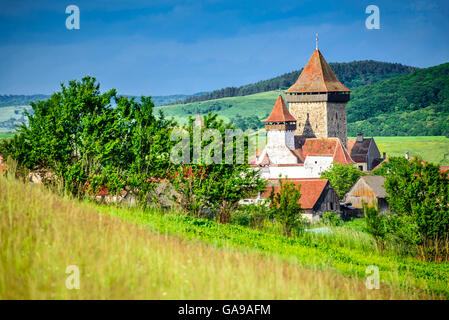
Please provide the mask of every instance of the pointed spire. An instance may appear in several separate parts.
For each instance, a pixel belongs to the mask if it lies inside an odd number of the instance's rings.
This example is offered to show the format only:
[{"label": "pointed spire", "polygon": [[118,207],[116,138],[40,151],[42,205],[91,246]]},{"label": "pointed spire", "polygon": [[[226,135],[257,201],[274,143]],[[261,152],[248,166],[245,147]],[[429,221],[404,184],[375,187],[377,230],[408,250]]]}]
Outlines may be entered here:
[{"label": "pointed spire", "polygon": [[313,53],[297,80],[285,93],[301,93],[324,92],[350,92],[350,90],[340,82],[318,49],[313,52]]},{"label": "pointed spire", "polygon": [[281,94],[279,94],[279,95],[276,102],[270,115],[265,121],[266,123],[269,122],[289,122],[296,121],[296,119],[291,115]]}]

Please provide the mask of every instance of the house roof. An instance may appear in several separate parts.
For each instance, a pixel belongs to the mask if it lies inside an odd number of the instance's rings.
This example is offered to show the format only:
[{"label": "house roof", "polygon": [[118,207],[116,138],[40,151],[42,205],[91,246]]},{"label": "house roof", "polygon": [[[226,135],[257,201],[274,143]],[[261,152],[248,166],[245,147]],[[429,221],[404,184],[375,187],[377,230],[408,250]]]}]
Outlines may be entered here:
[{"label": "house roof", "polygon": [[359,179],[366,183],[378,199],[379,198],[384,198],[388,195],[383,185],[384,185],[385,179],[383,176],[363,176]]},{"label": "house roof", "polygon": [[447,174],[449,178],[449,166],[440,166],[440,171],[443,173],[447,173]]},{"label": "house roof", "polygon": [[297,80],[286,92],[291,93],[325,92],[350,92],[350,90],[339,81],[319,50],[317,48],[313,53]]},{"label": "house roof", "polygon": [[[290,151],[298,160],[298,164],[290,164],[295,166],[299,166],[303,165],[305,160],[307,156],[328,156],[333,158],[333,162],[340,163],[344,165],[354,164],[355,163],[344,146],[339,138],[307,138],[302,146]],[[263,150],[256,150],[256,157],[258,158],[264,155],[262,162],[258,165],[272,165],[271,161],[267,154],[263,154]],[[250,164],[255,164],[256,161],[254,159],[250,161]]]},{"label": "house roof", "polygon": [[366,162],[366,157],[368,153],[370,144],[373,139],[374,138],[363,138],[362,142],[357,142],[357,139],[348,139],[348,150],[352,159],[357,162]]},{"label": "house roof", "polygon": [[440,171],[445,172],[449,170],[449,166],[440,166]]},{"label": "house roof", "polygon": [[342,164],[346,165],[355,163],[344,146],[339,138],[307,138],[302,147],[302,153],[304,157],[311,156],[331,156],[334,158],[334,162],[342,163]]},{"label": "house roof", "polygon": [[296,122],[296,120],[291,114],[288,109],[284,100],[281,95],[279,95],[274,106],[270,115],[265,121],[266,122],[289,122],[293,121]]},{"label": "house roof", "polygon": [[[310,178],[308,179],[288,179],[288,182],[293,182],[297,188],[301,185],[301,197],[298,201],[303,209],[313,209],[328,183],[328,179],[316,179]],[[280,193],[280,186],[277,180],[270,180],[272,186],[267,186],[267,187],[260,197],[264,198],[268,198],[270,194],[273,186],[275,193]]]}]

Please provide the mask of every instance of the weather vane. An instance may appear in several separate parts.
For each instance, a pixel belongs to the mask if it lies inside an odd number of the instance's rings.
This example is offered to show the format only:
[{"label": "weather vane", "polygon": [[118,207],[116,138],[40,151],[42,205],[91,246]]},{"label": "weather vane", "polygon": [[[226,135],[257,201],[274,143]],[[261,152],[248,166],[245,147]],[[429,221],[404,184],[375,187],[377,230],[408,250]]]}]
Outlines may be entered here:
[{"label": "weather vane", "polygon": [[318,51],[318,33],[316,33],[316,48]]}]

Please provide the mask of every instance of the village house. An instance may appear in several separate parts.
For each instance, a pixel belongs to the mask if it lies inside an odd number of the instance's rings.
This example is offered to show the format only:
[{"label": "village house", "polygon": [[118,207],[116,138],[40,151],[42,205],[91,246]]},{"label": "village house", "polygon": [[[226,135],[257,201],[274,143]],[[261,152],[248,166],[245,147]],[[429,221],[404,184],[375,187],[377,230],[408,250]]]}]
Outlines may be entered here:
[{"label": "village house", "polygon": [[358,133],[357,138],[353,139],[348,139],[348,150],[352,160],[356,163],[357,167],[363,171],[370,171],[377,165],[385,159],[386,155],[384,152],[382,159],[378,147],[373,138],[364,138],[362,133]]},{"label": "village house", "polygon": [[359,179],[345,196],[344,199],[344,203],[354,208],[361,209],[363,208],[363,202],[370,206],[374,206],[378,208],[379,212],[384,212],[389,210],[389,206],[386,200],[386,198],[388,195],[384,187],[385,178],[381,176],[363,176],[359,178]]},{"label": "village house", "polygon": [[[340,212],[340,205],[337,193],[327,179],[307,178],[309,179],[289,179],[288,182],[293,182],[298,189],[300,187],[301,196],[299,202],[304,212],[301,214],[310,221],[314,222],[320,219],[325,212]],[[246,199],[241,203],[256,203],[264,201],[269,197],[273,187],[276,194],[280,191],[279,179],[269,179],[265,191],[259,194],[256,198]]]}]

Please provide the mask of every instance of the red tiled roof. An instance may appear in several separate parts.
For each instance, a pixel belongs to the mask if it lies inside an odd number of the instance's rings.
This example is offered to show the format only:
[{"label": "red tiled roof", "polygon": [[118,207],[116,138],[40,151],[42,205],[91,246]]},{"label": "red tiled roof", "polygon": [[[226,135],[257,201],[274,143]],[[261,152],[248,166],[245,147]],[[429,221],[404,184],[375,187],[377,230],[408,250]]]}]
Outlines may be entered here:
[{"label": "red tiled roof", "polygon": [[304,157],[311,156],[333,156],[335,162],[341,163],[345,165],[351,164],[355,163],[344,146],[339,138],[307,138],[302,148],[302,152]]},{"label": "red tiled roof", "polygon": [[266,122],[286,122],[295,121],[296,123],[296,120],[290,113],[286,105],[284,100],[281,95],[279,95],[276,102],[270,115],[265,121]]},{"label": "red tiled roof", "polygon": [[317,92],[350,92],[350,90],[339,81],[319,50],[317,48],[310,58],[296,82],[285,92],[296,92],[300,93]]},{"label": "red tiled roof", "polygon": [[[328,179],[316,179],[310,178],[308,179],[288,179],[288,182],[293,182],[297,188],[301,185],[301,197],[299,201],[303,209],[312,209],[316,203],[323,192],[328,182]],[[273,186],[268,186],[260,197],[267,198],[270,194]],[[281,190],[279,184],[274,186],[275,193],[277,193]]]},{"label": "red tiled roof", "polygon": [[440,166],[440,171],[443,173],[447,173],[448,178],[449,176],[449,166]]}]

